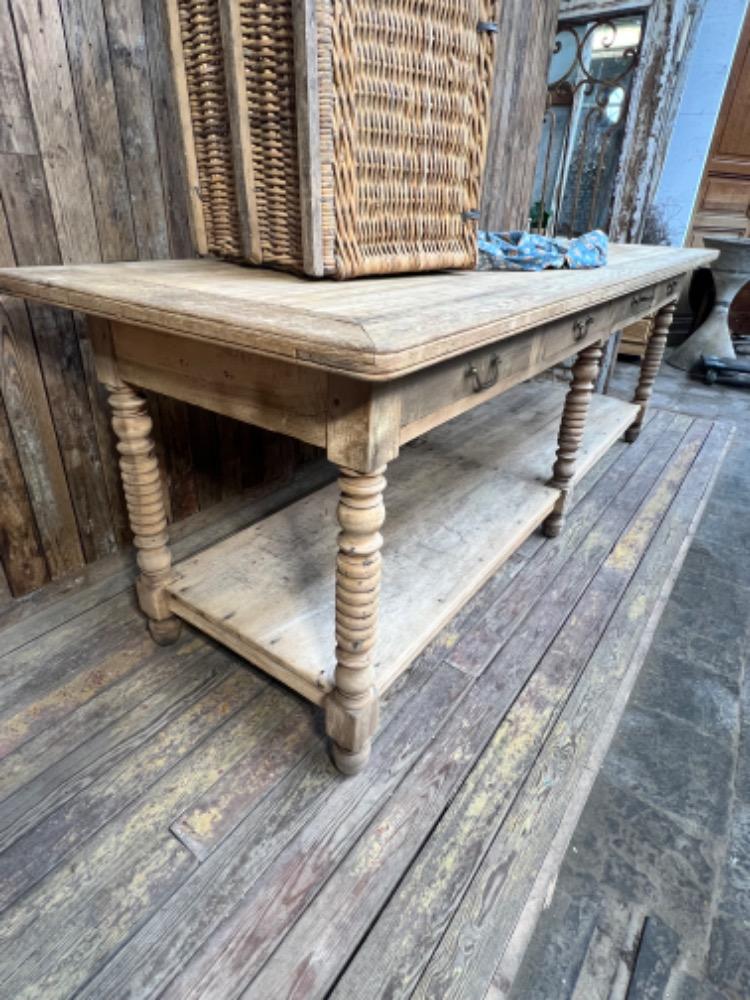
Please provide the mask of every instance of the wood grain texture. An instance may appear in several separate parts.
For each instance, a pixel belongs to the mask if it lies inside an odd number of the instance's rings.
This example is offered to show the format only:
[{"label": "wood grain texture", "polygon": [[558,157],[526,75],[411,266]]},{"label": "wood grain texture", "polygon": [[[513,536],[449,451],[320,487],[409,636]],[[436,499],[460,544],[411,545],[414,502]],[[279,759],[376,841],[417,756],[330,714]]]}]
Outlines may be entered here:
[{"label": "wood grain texture", "polygon": [[16,594],[24,594],[41,586],[48,578],[48,569],[36,530],[32,510],[4,406],[0,399],[0,487],[2,491],[4,518],[3,530],[0,534],[0,557],[4,571],[3,582]]},{"label": "wood grain texture", "polygon": [[[575,614],[569,617],[541,656],[536,671],[484,749],[480,759],[387,906],[339,986],[339,995],[375,996],[384,991],[399,995],[460,995],[465,977],[474,973],[474,960],[466,962],[465,943],[492,904],[499,886],[525,869],[530,826],[511,823],[511,808],[547,740],[566,736],[565,727],[556,730],[558,715],[579,680],[602,635],[607,622],[661,524],[674,495],[694,462],[709,427],[694,427],[666,467],[657,471],[656,481],[639,513],[621,534],[615,547],[605,553]],[[476,920],[472,926],[467,918],[466,934],[456,945],[450,928],[455,913],[461,918],[468,910]],[[490,852],[506,859],[491,870],[497,881],[483,880],[479,864]],[[434,964],[436,974],[423,986],[423,975],[438,944],[449,953]],[[537,787],[544,798],[555,795],[555,785],[545,779],[544,767]],[[479,938],[490,960],[497,942],[490,936]],[[382,972],[373,977],[376,965]],[[279,954],[276,968],[284,961]]]},{"label": "wood grain texture", "polygon": [[162,185],[157,134],[141,0],[103,0],[111,67],[135,238],[139,257],[148,259],[168,256],[169,248],[164,190]]},{"label": "wood grain texture", "polygon": [[137,254],[130,195],[128,187],[102,0],[60,0],[78,123],[81,131],[82,151],[92,198],[101,260],[132,260]]},{"label": "wood grain texture", "polygon": [[[23,301],[3,296],[0,300],[0,349],[2,357],[2,382],[0,390],[18,454],[36,525],[50,573],[53,578],[80,567],[84,561],[76,520],[38,355],[27,311]],[[13,589],[16,596],[27,591]]]},{"label": "wood grain texture", "polygon": [[[381,729],[368,772],[339,781],[324,752],[324,735],[309,706],[233,662],[232,656],[191,635],[167,652],[150,643],[123,588],[128,574],[113,562],[114,579],[91,577],[92,591],[32,597],[51,630],[0,659],[3,694],[9,683],[13,744],[0,774],[6,831],[0,830],[3,912],[0,977],[12,996],[174,998],[381,996],[391,983],[393,995],[485,996],[540,870],[546,868],[555,832],[594,765],[605,711],[621,695],[671,584],[672,566],[687,543],[727,440],[724,431],[676,414],[649,413],[637,443],[616,445],[575,491],[566,535],[554,543],[534,536],[443,631],[383,701]],[[199,514],[199,537],[177,543],[202,546],[210,534],[236,528],[239,506],[222,528]],[[472,663],[448,662],[469,645]]]},{"label": "wood grain texture", "polygon": [[[638,68],[630,98],[629,112],[615,185],[610,230],[611,237],[618,240],[637,241],[642,237],[647,215],[657,188],[684,85],[690,52],[706,0],[653,0],[649,5]],[[687,26],[688,32],[683,39],[683,32]]]},{"label": "wood grain texture", "polygon": [[546,104],[548,68],[557,26],[559,0],[526,0],[522,3],[504,1],[499,4],[499,41],[496,47],[489,136],[482,194],[480,227],[492,230],[527,229],[536,162]]},{"label": "wood grain texture", "polygon": [[[374,683],[382,695],[439,629],[552,510],[558,493],[546,485],[552,469],[564,389],[527,382],[454,424],[445,425],[389,466],[390,484],[385,495],[385,574],[381,601],[382,627],[374,652]],[[168,585],[171,606],[178,615],[202,628],[315,702],[321,702],[334,685],[334,622],[350,623],[350,616],[335,606],[331,582],[336,544],[337,489],[332,485],[241,535],[176,566],[174,580]],[[582,476],[626,428],[638,410],[615,399],[596,398],[594,415],[583,442],[576,476]],[[373,585],[363,591],[368,648],[373,638],[375,578],[366,560],[363,571],[356,570],[357,556],[349,568]],[[365,523],[365,548],[379,544],[380,536]],[[353,604],[342,592],[340,604]],[[383,513],[376,503],[371,516]]]},{"label": "wood grain texture", "polygon": [[530,272],[453,272],[323,284],[283,274],[208,260],[157,262],[75,267],[0,269],[0,289],[111,319],[231,344],[250,351],[373,380],[393,378],[538,326],[658,285],[714,259],[714,250],[618,245],[610,247],[610,265],[601,269]]},{"label": "wood grain texture", "polygon": [[88,178],[71,74],[67,58],[59,58],[66,50],[62,19],[56,0],[45,0],[32,4],[11,0],[10,4],[23,66],[25,83],[33,115],[49,196],[50,205],[62,257],[67,262],[100,260],[100,249],[90,183]]},{"label": "wood grain texture", "polygon": [[324,273],[320,115],[320,93],[318,67],[318,38],[315,0],[304,0],[293,7],[296,122],[299,168],[302,251],[302,263],[306,274],[320,276]]}]

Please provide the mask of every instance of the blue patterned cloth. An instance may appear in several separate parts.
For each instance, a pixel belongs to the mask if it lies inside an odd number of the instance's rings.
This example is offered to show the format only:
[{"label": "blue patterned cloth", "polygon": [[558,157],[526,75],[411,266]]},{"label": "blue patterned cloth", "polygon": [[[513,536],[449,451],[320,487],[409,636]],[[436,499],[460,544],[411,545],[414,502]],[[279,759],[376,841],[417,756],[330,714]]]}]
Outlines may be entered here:
[{"label": "blue patterned cloth", "polygon": [[607,265],[608,237],[602,231],[596,230],[571,240],[557,239],[520,231],[498,232],[478,231],[478,270],[520,270],[529,271],[555,268],[588,269]]}]

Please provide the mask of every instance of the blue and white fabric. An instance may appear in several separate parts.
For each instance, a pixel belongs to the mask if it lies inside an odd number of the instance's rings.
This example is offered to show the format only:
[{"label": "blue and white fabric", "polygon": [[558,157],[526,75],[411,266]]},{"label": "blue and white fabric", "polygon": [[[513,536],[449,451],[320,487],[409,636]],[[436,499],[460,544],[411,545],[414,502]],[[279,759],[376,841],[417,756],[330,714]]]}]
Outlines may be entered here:
[{"label": "blue and white fabric", "polygon": [[589,269],[607,265],[608,237],[602,231],[596,230],[570,240],[547,237],[517,230],[505,232],[489,232],[480,230],[478,234],[478,270],[519,270],[530,271],[552,268]]}]

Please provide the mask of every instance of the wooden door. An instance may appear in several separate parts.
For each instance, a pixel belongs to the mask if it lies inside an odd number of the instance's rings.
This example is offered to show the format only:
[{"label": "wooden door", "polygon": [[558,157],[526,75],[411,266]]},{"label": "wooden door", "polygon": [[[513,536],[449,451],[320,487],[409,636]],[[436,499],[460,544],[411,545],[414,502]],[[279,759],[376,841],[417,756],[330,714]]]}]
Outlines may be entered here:
[{"label": "wooden door", "polygon": [[702,245],[704,235],[732,235],[744,237],[750,235],[750,15],[747,15],[738,45],[731,73],[723,101],[693,218],[689,241],[690,245]]}]

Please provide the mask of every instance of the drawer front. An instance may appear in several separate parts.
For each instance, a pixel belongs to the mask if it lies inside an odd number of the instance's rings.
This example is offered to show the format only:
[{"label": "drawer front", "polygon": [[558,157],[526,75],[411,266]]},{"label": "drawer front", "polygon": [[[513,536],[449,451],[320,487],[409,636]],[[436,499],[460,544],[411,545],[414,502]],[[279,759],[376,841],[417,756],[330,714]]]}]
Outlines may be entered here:
[{"label": "drawer front", "polygon": [[616,300],[613,304],[613,315],[618,324],[625,326],[652,315],[670,300],[675,300],[680,291],[680,279],[674,278],[653,285]]},{"label": "drawer front", "polygon": [[548,366],[569,357],[600,337],[607,338],[613,330],[612,309],[610,303],[574,315],[543,328],[540,332],[541,358]]},{"label": "drawer front", "polygon": [[615,331],[650,316],[667,302],[676,298],[680,284],[679,279],[670,279],[621,297],[609,303],[578,314],[545,328],[542,335],[541,358],[549,364],[565,359],[596,339],[597,335],[606,338]]},{"label": "drawer front", "polygon": [[679,287],[678,279],[671,279],[575,314],[413,374],[395,383],[401,404],[401,444],[497,395],[518,383],[569,358],[585,347],[650,314],[677,295]]},{"label": "drawer front", "polygon": [[401,426],[408,429],[402,436],[401,441],[408,440],[436,425],[491,398],[532,374],[534,357],[537,351],[538,333],[531,332],[488,346],[406,377],[398,383],[401,406]]}]

